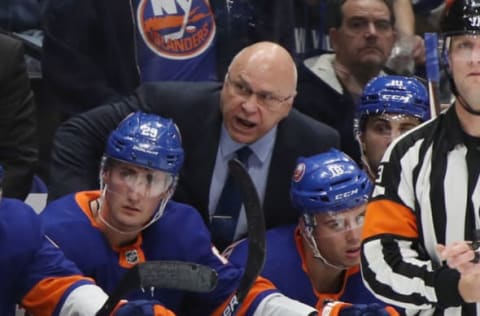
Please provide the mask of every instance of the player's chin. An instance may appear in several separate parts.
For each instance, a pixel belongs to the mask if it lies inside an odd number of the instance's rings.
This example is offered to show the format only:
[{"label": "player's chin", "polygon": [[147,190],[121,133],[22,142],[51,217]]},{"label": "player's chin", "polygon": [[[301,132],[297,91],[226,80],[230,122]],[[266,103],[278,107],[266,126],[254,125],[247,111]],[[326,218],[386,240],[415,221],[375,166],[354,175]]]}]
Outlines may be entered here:
[{"label": "player's chin", "polygon": [[360,257],[359,257],[355,259],[351,258],[345,258],[342,263],[342,266],[349,268],[354,267],[360,264]]}]

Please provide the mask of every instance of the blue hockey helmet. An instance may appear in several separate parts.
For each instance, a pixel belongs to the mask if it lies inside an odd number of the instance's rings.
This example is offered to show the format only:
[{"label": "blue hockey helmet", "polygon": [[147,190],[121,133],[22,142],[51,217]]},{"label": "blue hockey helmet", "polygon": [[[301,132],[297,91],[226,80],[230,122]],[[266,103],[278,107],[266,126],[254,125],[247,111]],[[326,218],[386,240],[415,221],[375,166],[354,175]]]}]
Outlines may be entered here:
[{"label": "blue hockey helmet", "polygon": [[365,87],[362,94],[360,103],[357,109],[357,118],[360,122],[360,129],[363,129],[363,122],[368,116],[384,114],[402,114],[412,116],[418,118],[421,122],[425,121],[430,117],[428,93],[424,85],[418,79],[410,77],[390,75],[374,77]]},{"label": "blue hockey helmet", "polygon": [[178,174],[183,164],[184,158],[184,153],[181,142],[181,136],[177,126],[171,119],[167,119],[158,115],[139,112],[135,112],[126,117],[110,135],[108,139],[104,156],[150,169],[160,170],[174,175]]},{"label": "blue hockey helmet", "polygon": [[327,152],[309,157],[301,157],[297,160],[297,164],[292,179],[290,193],[293,205],[302,215],[311,214],[344,211],[361,205],[367,201],[371,193],[372,188],[372,184],[367,174],[346,154],[336,149],[331,149]]}]

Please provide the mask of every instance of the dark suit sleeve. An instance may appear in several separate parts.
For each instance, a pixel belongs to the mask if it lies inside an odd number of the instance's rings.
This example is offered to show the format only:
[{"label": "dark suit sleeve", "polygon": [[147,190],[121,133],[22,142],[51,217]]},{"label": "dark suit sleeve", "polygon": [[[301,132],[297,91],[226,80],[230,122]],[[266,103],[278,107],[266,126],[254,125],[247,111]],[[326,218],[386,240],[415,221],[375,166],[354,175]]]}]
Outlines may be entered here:
[{"label": "dark suit sleeve", "polygon": [[[158,82],[141,85],[132,96],[123,98],[116,102],[100,106],[71,118],[63,123],[57,130],[54,138],[51,158],[48,201],[54,200],[66,194],[84,190],[93,190],[99,188],[99,167],[108,136],[116,127],[120,121],[130,113],[136,111],[155,113],[174,120],[177,124],[185,137],[184,141],[186,149],[193,138],[187,127],[194,126],[203,121],[204,113],[209,111],[206,104],[213,104],[214,99],[218,100],[221,85],[216,83]],[[207,109],[203,112],[202,107]],[[200,110],[191,111],[196,108]]]},{"label": "dark suit sleeve", "polygon": [[115,103],[103,105],[73,117],[63,123],[57,130],[54,137],[50,168],[50,175],[48,193],[48,200],[51,201],[69,193],[85,190],[93,190],[99,188],[99,167],[109,133],[113,131],[120,121],[130,113],[141,108],[135,95]]},{"label": "dark suit sleeve", "polygon": [[36,118],[34,101],[24,59],[24,50],[22,44],[18,41],[2,35],[0,39],[0,162],[5,170],[5,176],[3,184],[3,195],[9,197],[23,199],[27,196],[30,190],[35,167],[38,159],[38,145],[36,135]]}]

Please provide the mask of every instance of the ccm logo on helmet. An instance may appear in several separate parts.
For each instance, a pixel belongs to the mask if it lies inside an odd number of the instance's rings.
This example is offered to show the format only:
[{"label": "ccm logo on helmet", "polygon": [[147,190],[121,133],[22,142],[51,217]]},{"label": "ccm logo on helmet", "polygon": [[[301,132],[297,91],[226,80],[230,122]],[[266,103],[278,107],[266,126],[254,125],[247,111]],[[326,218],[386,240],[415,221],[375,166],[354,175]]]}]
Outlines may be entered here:
[{"label": "ccm logo on helmet", "polygon": [[354,195],[358,193],[359,189],[358,188],[351,191],[349,191],[337,194],[334,196],[334,200],[339,200],[347,198]]}]

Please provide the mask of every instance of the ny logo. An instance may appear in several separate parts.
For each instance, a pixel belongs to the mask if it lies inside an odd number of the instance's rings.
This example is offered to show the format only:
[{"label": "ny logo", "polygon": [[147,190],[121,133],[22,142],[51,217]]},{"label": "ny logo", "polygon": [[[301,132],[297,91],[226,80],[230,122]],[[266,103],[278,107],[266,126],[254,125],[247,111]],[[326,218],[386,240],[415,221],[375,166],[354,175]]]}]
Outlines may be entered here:
[{"label": "ny logo", "polygon": [[164,15],[164,11],[166,14],[173,15],[177,15],[178,13],[176,2],[180,6],[186,15],[188,16],[193,0],[151,0],[154,15],[156,16],[160,16]]}]

